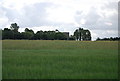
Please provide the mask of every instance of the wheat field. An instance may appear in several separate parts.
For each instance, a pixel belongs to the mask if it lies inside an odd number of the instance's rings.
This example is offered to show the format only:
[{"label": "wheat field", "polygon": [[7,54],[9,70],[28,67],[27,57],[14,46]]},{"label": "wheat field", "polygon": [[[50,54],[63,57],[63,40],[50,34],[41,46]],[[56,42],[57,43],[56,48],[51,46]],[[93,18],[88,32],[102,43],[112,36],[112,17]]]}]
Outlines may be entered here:
[{"label": "wheat field", "polygon": [[2,72],[3,79],[117,79],[118,77],[118,42],[116,41],[78,41],[50,40],[3,40],[2,43],[2,64],[3,62],[2,69],[3,67]]}]

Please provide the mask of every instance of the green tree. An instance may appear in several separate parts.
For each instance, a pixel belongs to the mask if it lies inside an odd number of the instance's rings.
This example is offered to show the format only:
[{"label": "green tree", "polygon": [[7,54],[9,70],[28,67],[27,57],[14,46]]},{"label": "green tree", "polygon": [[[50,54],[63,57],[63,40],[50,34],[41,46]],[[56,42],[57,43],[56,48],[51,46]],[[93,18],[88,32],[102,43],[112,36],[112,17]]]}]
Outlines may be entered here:
[{"label": "green tree", "polygon": [[79,40],[79,30],[77,28],[74,33],[75,39],[78,40]]},{"label": "green tree", "polygon": [[76,29],[74,33],[74,35],[76,38],[76,40],[80,40],[81,41],[82,40],[83,32],[83,28],[78,28],[80,29]]},{"label": "green tree", "polygon": [[25,28],[25,32],[23,32],[21,33],[24,40],[25,39],[30,39],[28,40],[33,39],[34,35],[34,31],[27,28]]},{"label": "green tree", "polygon": [[55,32],[55,39],[58,40],[66,40],[66,36],[62,33],[61,32],[57,32],[56,34]]},{"label": "green tree", "polygon": [[0,29],[0,41],[2,38],[2,29]]},{"label": "green tree", "polygon": [[14,32],[18,32],[19,26],[18,27],[17,23],[12,23],[10,27],[12,31],[13,30]]},{"label": "green tree", "polygon": [[55,31],[49,31],[48,30],[47,35],[48,40],[54,40],[55,38]]},{"label": "green tree", "polygon": [[80,29],[76,29],[74,33],[74,35],[76,39],[77,40],[81,40],[79,41],[84,40],[91,40],[91,34],[89,30],[85,30],[82,28],[78,28]]},{"label": "green tree", "polygon": [[17,23],[12,23],[10,27],[11,30],[13,34],[13,39],[21,39],[21,35],[19,31],[18,33],[19,25],[18,27]]},{"label": "green tree", "polygon": [[38,30],[34,36],[34,39],[43,40],[43,34],[44,34],[42,30],[39,31]]},{"label": "green tree", "polygon": [[2,39],[13,39],[14,38],[14,34],[13,31],[7,28],[4,28],[3,32],[2,30]]},{"label": "green tree", "polygon": [[69,40],[75,40],[75,36],[73,35],[72,34],[69,38]]},{"label": "green tree", "polygon": [[91,34],[89,30],[83,30],[82,33],[82,40],[91,40]]}]

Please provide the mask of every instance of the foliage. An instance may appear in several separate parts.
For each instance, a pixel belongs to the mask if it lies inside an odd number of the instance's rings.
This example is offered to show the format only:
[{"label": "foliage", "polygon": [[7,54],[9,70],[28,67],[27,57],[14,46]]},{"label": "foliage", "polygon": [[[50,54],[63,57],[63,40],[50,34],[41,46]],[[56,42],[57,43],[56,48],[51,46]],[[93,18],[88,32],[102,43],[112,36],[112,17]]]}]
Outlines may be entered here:
[{"label": "foliage", "polygon": [[69,38],[69,40],[75,40],[75,36],[71,35]]},{"label": "foliage", "polygon": [[5,29],[2,31],[2,39],[13,39],[14,37],[14,32],[7,28],[3,28]]},{"label": "foliage", "polygon": [[[43,31],[41,30],[36,32],[36,33],[31,29],[25,28],[24,32],[20,32],[18,31],[19,29],[19,25],[18,27],[17,23],[12,23],[9,30],[9,28],[3,28],[5,29],[0,31],[2,31],[2,39],[21,39],[36,40],[74,40],[87,41],[91,41],[91,34],[89,30],[86,30],[82,28],[77,29],[74,31],[74,35],[69,36],[69,32],[60,32],[60,31],[56,29],[55,31]],[[115,41],[115,40],[119,41],[120,39],[120,37],[116,37],[104,38],[100,39],[99,36],[96,40],[96,41],[105,40]]]},{"label": "foliage", "polygon": [[33,39],[34,35],[34,31],[30,29],[26,28],[25,27],[25,32],[22,32],[23,39],[30,39],[28,40]]},{"label": "foliage", "polygon": [[3,32],[2,30],[3,36],[2,34],[2,39],[27,39],[32,40],[30,39],[35,40],[65,40],[69,39],[69,35],[68,38],[64,33],[60,32],[56,29],[55,31],[41,31],[43,30],[37,31],[35,34],[34,31],[31,29],[25,28],[25,31],[20,33],[19,31],[18,33],[19,25],[18,27],[16,23],[12,23],[14,24],[11,24],[10,29],[8,28],[4,28]]},{"label": "foliage", "polygon": [[85,30],[82,28],[77,29],[75,30],[74,35],[76,38],[76,40],[81,40],[79,41],[84,40],[91,40],[91,34],[89,30]]},{"label": "foliage", "polygon": [[104,38],[102,39],[98,37],[96,40],[97,41],[120,41],[120,37],[116,37]]},{"label": "foliage", "polygon": [[12,23],[10,27],[12,31],[13,30],[14,32],[18,32],[19,26],[17,26],[17,23]]},{"label": "foliage", "polygon": [[0,40],[2,40],[2,29],[0,29]]}]

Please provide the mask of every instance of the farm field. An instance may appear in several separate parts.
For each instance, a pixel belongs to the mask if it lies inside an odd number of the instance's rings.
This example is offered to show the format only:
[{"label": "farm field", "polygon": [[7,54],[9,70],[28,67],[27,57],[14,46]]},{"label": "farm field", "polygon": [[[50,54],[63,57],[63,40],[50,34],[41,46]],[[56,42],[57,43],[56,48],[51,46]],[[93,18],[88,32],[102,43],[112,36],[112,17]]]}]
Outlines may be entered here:
[{"label": "farm field", "polygon": [[3,40],[2,43],[2,64],[3,62],[2,69],[2,75],[3,79],[117,79],[118,77],[118,42],[116,41],[74,41],[46,40]]}]

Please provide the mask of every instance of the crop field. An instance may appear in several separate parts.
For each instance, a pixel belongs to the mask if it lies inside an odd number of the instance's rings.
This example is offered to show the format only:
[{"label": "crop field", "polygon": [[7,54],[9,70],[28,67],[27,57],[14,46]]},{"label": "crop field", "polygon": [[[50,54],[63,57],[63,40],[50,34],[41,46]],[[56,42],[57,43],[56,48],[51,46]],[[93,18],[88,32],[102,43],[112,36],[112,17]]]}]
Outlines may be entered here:
[{"label": "crop field", "polygon": [[116,41],[78,41],[50,40],[3,40],[2,43],[2,64],[3,62],[2,69],[2,75],[3,79],[117,79],[118,77],[118,42]]}]

